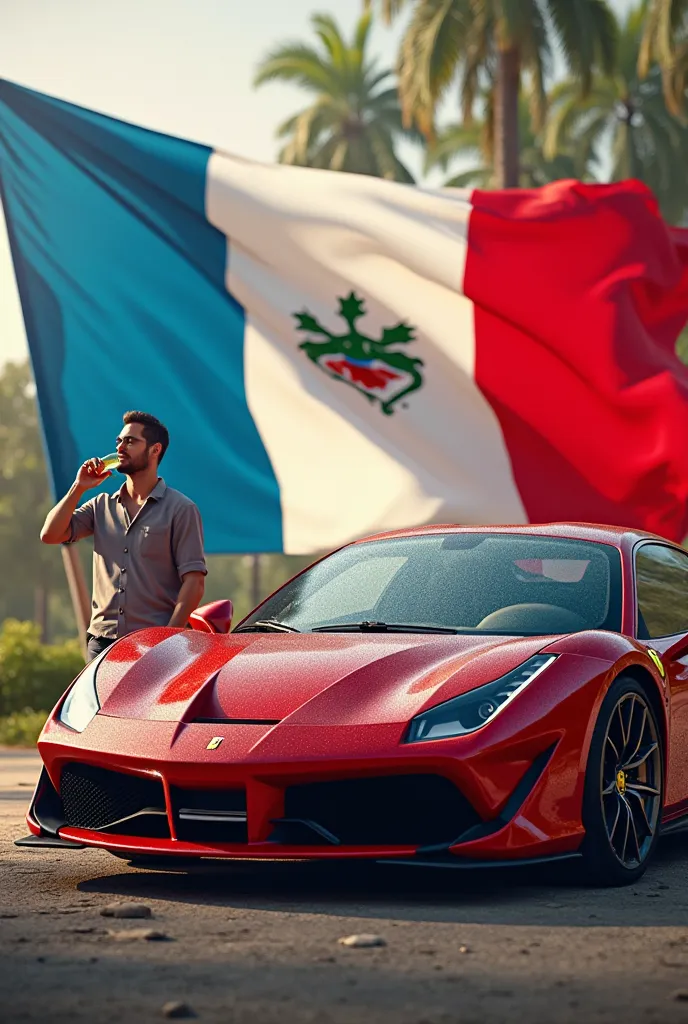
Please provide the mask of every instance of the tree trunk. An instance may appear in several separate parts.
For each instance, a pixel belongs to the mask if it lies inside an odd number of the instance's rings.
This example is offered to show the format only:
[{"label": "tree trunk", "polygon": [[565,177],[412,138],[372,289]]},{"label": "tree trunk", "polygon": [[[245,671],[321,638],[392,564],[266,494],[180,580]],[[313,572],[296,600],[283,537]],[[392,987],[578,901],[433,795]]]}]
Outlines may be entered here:
[{"label": "tree trunk", "polygon": [[495,117],[494,125],[495,137],[494,141],[495,181],[496,188],[514,188],[519,186],[520,167],[519,154],[519,132],[518,105],[520,85],[520,56],[517,48],[512,47],[499,51],[496,90]]},{"label": "tree trunk", "polygon": [[251,556],[251,583],[250,592],[252,609],[257,606],[261,598],[261,557],[258,553]]}]

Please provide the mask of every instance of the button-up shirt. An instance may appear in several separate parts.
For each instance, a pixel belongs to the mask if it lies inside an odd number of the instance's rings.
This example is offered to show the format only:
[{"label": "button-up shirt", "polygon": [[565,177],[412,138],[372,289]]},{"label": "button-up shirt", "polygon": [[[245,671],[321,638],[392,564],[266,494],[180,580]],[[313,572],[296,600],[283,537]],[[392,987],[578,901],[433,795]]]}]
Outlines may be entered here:
[{"label": "button-up shirt", "polygon": [[89,631],[92,635],[111,638],[121,637],[135,630],[151,626],[167,625],[176,605],[184,574],[193,571],[206,573],[201,517],[197,506],[182,493],[168,487],[161,477],[133,520],[122,500],[126,485],[114,494],[99,493],[77,509],[72,517],[68,544],[90,535],[94,537],[92,614]]}]

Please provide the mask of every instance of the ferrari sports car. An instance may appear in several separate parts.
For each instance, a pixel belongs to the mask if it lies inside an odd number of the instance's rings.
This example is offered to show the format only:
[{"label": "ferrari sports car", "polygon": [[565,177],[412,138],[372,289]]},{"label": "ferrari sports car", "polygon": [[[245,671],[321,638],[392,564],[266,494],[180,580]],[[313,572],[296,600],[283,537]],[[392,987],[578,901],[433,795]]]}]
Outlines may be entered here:
[{"label": "ferrari sports car", "polygon": [[217,602],[195,613],[188,629],[151,628],[123,637],[83,670],[52,712],[37,743],[44,765],[27,817],[31,835],[17,842],[24,846],[99,847],[128,858],[365,859],[398,864],[466,868],[574,859],[595,885],[634,882],[646,868],[660,835],[688,828],[688,553],[656,536],[601,526],[554,523],[548,526],[468,528],[442,525],[387,533],[347,545],[315,563],[268,598],[230,632],[231,602]]}]

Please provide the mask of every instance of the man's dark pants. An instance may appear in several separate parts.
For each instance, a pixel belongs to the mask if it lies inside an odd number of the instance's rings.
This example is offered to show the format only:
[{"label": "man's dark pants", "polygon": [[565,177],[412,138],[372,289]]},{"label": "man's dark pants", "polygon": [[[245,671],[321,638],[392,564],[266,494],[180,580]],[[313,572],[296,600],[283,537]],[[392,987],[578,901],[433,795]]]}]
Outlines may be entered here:
[{"label": "man's dark pants", "polygon": [[95,636],[87,632],[87,654],[86,661],[90,662],[111,645],[115,642],[115,638],[110,638]]}]

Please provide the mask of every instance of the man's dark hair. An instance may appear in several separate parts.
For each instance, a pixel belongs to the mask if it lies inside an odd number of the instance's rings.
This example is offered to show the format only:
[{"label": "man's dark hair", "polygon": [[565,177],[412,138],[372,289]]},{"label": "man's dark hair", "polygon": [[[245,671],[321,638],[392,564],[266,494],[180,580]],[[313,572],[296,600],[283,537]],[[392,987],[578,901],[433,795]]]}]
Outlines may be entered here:
[{"label": "man's dark hair", "polygon": [[169,444],[169,434],[167,428],[163,425],[161,421],[151,414],[139,411],[127,411],[122,418],[125,425],[136,423],[142,425],[143,428],[142,433],[148,447],[157,443],[161,443],[161,452],[158,459],[158,464],[162,461]]}]

